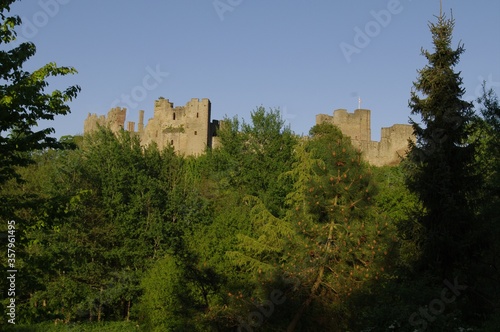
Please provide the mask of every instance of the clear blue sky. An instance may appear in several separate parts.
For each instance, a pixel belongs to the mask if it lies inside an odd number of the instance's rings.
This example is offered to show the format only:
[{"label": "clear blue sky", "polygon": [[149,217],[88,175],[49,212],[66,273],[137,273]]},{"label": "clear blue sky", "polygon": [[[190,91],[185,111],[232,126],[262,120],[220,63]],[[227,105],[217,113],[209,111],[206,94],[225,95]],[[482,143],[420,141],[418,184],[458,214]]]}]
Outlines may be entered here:
[{"label": "clear blue sky", "polygon": [[[104,114],[113,106],[128,107],[127,120],[137,122],[139,109],[145,109],[147,118],[152,117],[154,100],[163,95],[176,105],[183,105],[192,98],[209,98],[212,103],[212,117],[216,119],[235,115],[247,119],[256,106],[279,107],[294,131],[299,134],[308,132],[318,113],[331,114],[334,109],[343,108],[353,111],[358,105],[358,95],[362,101],[362,108],[372,109],[372,139],[379,139],[380,127],[407,122],[410,115],[408,104],[412,83],[427,60],[419,54],[421,47],[431,49],[431,36],[427,25],[439,11],[439,0],[215,0],[157,0],[135,1],[101,0],[24,0],[15,4],[11,11],[25,19],[20,35],[36,44],[38,52],[26,68],[35,68],[49,62],[76,67],[78,75],[50,80],[52,89],[79,84],[83,90],[72,104],[72,113],[51,123],[56,130],[56,136],[82,133],[84,120],[89,112]],[[500,94],[500,0],[461,1],[443,0],[443,10],[449,16],[451,8],[456,22],[453,44],[464,43],[466,50],[457,69],[462,72],[467,99],[474,99],[483,79]]]}]

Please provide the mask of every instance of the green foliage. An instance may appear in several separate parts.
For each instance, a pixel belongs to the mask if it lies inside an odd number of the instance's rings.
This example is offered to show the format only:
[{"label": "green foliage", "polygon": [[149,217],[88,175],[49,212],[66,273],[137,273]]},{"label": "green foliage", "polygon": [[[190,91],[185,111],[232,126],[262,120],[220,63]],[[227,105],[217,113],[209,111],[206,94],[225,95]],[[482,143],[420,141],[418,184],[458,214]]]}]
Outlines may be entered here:
[{"label": "green foliage", "polygon": [[258,275],[271,276],[276,273],[276,266],[270,263],[278,263],[282,262],[282,257],[285,253],[287,244],[289,244],[289,240],[293,235],[293,230],[290,224],[283,220],[275,217],[271,214],[260,200],[252,196],[245,198],[245,204],[251,205],[250,215],[252,224],[251,236],[243,234],[237,234],[235,238],[239,241],[237,247],[242,251],[227,251],[227,255],[235,265],[239,266],[242,272],[250,274],[257,278],[254,281],[261,279]]},{"label": "green foliage", "polygon": [[[364,330],[385,331],[394,326],[403,331],[412,331],[409,317],[441,293],[443,281],[431,274],[416,278],[410,273],[421,252],[407,220],[421,208],[416,196],[405,187],[404,167],[372,168],[361,160],[361,155],[335,126],[325,124],[313,127],[309,137],[295,142],[289,154],[269,156],[266,162],[280,164],[280,172],[267,166],[258,175],[252,160],[261,155],[243,143],[212,151],[198,158],[186,158],[175,155],[171,149],[160,151],[153,145],[141,147],[136,137],[124,131],[116,135],[103,128],[77,145],[77,149],[69,151],[49,150],[34,156],[36,163],[18,171],[27,182],[8,181],[2,190],[5,195],[24,195],[36,197],[38,204],[27,204],[16,211],[16,218],[23,220],[18,261],[20,271],[19,322],[36,328],[78,330],[113,328],[102,321],[136,321],[123,328],[157,331],[231,331],[246,327],[270,331]],[[446,306],[446,315],[438,317],[432,325],[433,330],[465,326],[465,299]],[[281,187],[277,194],[272,187],[260,188],[250,179],[274,174]],[[481,292],[488,292],[494,301],[493,282],[476,282]],[[484,218],[495,214],[492,206],[484,206]],[[483,258],[492,265],[497,248]],[[264,201],[271,192],[278,197],[275,204]],[[272,150],[273,142],[262,143],[263,151]],[[487,272],[486,266],[477,264],[475,271]],[[236,171],[245,174],[243,179],[233,178]],[[91,320],[95,325],[73,324]],[[36,322],[51,321],[50,327]]]},{"label": "green foliage", "polygon": [[490,194],[499,195],[495,191],[500,183],[500,171],[499,167],[500,163],[500,106],[498,98],[492,90],[487,91],[483,83],[483,95],[477,101],[479,105],[479,111],[483,118],[476,118],[476,131],[474,139],[479,142],[478,151],[476,155],[477,161],[483,175],[485,184],[489,187]]},{"label": "green foliage", "polygon": [[377,195],[374,197],[376,205],[386,214],[388,218],[396,223],[404,221],[410,213],[418,208],[418,202],[415,194],[411,193],[405,185],[405,178],[404,169],[401,165],[391,167],[386,166],[373,169],[373,175],[377,188]]},{"label": "green foliage", "polygon": [[373,207],[372,196],[376,193],[371,178],[371,172],[365,163],[361,161],[360,152],[355,150],[348,138],[342,135],[338,128],[328,124],[322,124],[311,128],[311,138],[305,142],[303,149],[297,149],[298,155],[296,167],[292,173],[297,192],[292,192],[289,196],[289,204],[292,208],[289,217],[299,237],[299,241],[295,242],[296,250],[286,270],[287,274],[296,277],[300,280],[300,287],[296,297],[300,304],[288,326],[290,331],[306,326],[324,329],[334,324],[340,329],[347,328],[348,320],[344,311],[346,300],[369,281],[380,278],[384,273],[380,265],[388,254],[390,243],[390,225],[377,216]]},{"label": "green foliage", "polygon": [[66,324],[58,321],[56,322],[47,322],[31,325],[20,325],[8,326],[6,329],[7,332],[137,332],[143,330],[134,322],[116,322],[94,323],[76,323]]},{"label": "green foliage", "polygon": [[157,261],[142,280],[142,287],[144,290],[141,300],[140,312],[139,316],[143,317],[146,328],[150,331],[170,331],[193,330],[192,320],[190,320],[189,309],[193,307],[194,300],[192,294],[189,294],[189,289],[183,268],[177,264],[174,257],[168,255]]},{"label": "green foliage", "polygon": [[[32,74],[17,72],[34,86],[30,91],[36,105],[31,108],[6,85],[8,92],[0,102],[16,110],[33,111],[34,116],[20,112],[28,127],[13,126],[6,139],[18,138],[11,160],[2,171],[0,197],[18,226],[16,244],[17,289],[16,300],[18,326],[9,326],[7,331],[224,331],[245,330],[280,331],[415,331],[411,318],[443,293],[443,279],[454,280],[458,275],[469,288],[446,306],[444,312],[428,323],[428,331],[451,331],[483,324],[485,331],[494,331],[498,322],[498,254],[500,183],[500,114],[498,98],[489,90],[478,100],[482,117],[473,115],[472,104],[462,100],[461,76],[453,71],[464,48],[450,49],[453,21],[440,16],[437,24],[430,24],[436,53],[423,52],[430,64],[420,71],[410,102],[413,114],[422,116],[422,124],[413,123],[417,141],[401,166],[375,168],[362,161],[362,155],[336,127],[330,124],[314,125],[308,137],[297,138],[283,122],[279,110],[256,108],[249,124],[236,118],[224,120],[218,133],[222,146],[198,157],[177,156],[171,147],[161,151],[153,144],[143,147],[136,135],[125,131],[114,133],[104,127],[87,136],[63,136],[58,142],[42,139],[35,145],[19,146],[22,130],[36,125],[37,112],[56,105],[60,114],[69,111],[60,104],[72,99],[77,89],[50,95],[55,100],[36,97],[48,76],[66,73],[52,65]],[[20,19],[3,15],[13,1],[3,1],[1,40],[11,42]],[[18,54],[21,64],[34,49],[30,43],[6,55]],[[0,304],[3,311],[8,299],[3,299]]]},{"label": "green foliage", "polygon": [[405,183],[405,164],[408,161],[404,161],[401,165],[394,167],[380,167],[373,170],[374,181],[377,187],[377,193],[374,197],[374,202],[380,214],[392,225],[398,230],[398,256],[397,265],[405,270],[412,270],[420,258],[421,252],[419,245],[415,240],[421,237],[422,229],[421,225],[414,221],[419,219],[415,216],[422,212],[422,207],[415,194],[409,191]]},{"label": "green foliage", "polygon": [[16,211],[16,220],[23,221],[19,239],[23,249],[18,251],[18,266],[28,277],[19,279],[26,283],[24,296],[18,298],[22,312],[31,312],[27,317],[20,316],[20,320],[31,321],[60,318],[67,322],[89,319],[98,321],[131,317],[131,309],[138,300],[141,292],[140,283],[144,271],[168,251],[179,255],[184,252],[183,235],[188,225],[205,222],[208,207],[192,188],[192,176],[187,173],[189,161],[175,155],[172,150],[158,151],[156,146],[141,147],[137,138],[123,132],[117,136],[104,129],[86,137],[81,149],[58,152],[49,150],[37,158],[38,163],[21,172],[26,179],[26,184],[9,183],[7,189],[17,195],[37,195],[37,204],[29,204]]},{"label": "green foliage", "polygon": [[[313,127],[310,138],[295,145],[294,162],[290,170],[280,175],[280,180],[290,184],[286,200],[287,213],[281,218],[274,216],[262,200],[254,196],[247,196],[243,202],[250,207],[249,215],[250,233],[235,235],[238,241],[234,249],[227,251],[227,256],[241,274],[245,275],[246,285],[232,290],[228,302],[239,323],[244,322],[248,313],[254,312],[260,303],[267,303],[273,291],[279,290],[286,296],[286,307],[273,306],[273,315],[264,319],[268,329],[286,329],[292,331],[302,326],[314,330],[321,330],[333,325],[347,327],[348,321],[343,310],[347,299],[368,281],[377,279],[384,274],[379,265],[384,261],[391,242],[386,237],[391,230],[388,224],[384,224],[370,212],[374,190],[369,169],[361,160],[360,153],[352,147],[348,138],[344,137],[336,127],[327,124]],[[258,320],[247,322],[251,326],[260,327]]]},{"label": "green foliage", "polygon": [[[500,274],[497,258],[500,253],[500,247],[497,240],[500,235],[500,212],[498,208],[500,200],[500,104],[497,95],[491,90],[487,91],[483,85],[483,96],[478,99],[478,108],[482,117],[477,119],[477,131],[474,138],[480,142],[476,158],[478,167],[482,176],[482,186],[480,194],[479,214],[480,224],[475,227],[480,235],[483,249],[471,266],[476,276],[478,293],[480,297],[474,306],[481,307],[483,312],[490,314],[492,322],[498,321],[498,308],[500,297],[497,286],[500,281]],[[488,325],[494,326],[494,322]]]},{"label": "green foliage", "polygon": [[[238,189],[240,193],[256,196],[262,199],[274,215],[281,215],[284,201],[288,188],[286,182],[281,181],[280,175],[290,169],[293,162],[293,149],[297,140],[282,118],[279,109],[266,111],[264,107],[258,107],[251,115],[251,123],[242,123],[236,118],[223,120],[219,134],[222,147],[213,154],[216,173],[224,175],[219,179],[230,188]],[[267,176],[262,176],[262,169],[266,169]]]},{"label": "green foliage", "polygon": [[[75,98],[80,90],[79,86],[72,86],[63,91],[55,90],[50,93],[45,92],[49,85],[47,78],[54,76],[63,76],[77,73],[73,67],[59,67],[54,63],[50,63],[32,72],[23,70],[23,64],[36,54],[36,48],[33,43],[25,42],[8,50],[4,49],[0,50],[0,81],[0,129],[0,185],[4,185],[6,181],[12,178],[22,179],[16,171],[16,166],[25,166],[33,162],[30,152],[50,148],[63,148],[62,144],[48,135],[54,132],[53,128],[40,129],[37,127],[40,120],[52,120],[58,115],[65,115],[69,113],[70,109],[67,103]],[[14,0],[7,0],[0,3],[0,44],[10,44],[16,40],[15,28],[21,24],[21,19],[17,16],[6,16]]]},{"label": "green foliage", "polygon": [[435,52],[421,51],[430,63],[418,71],[419,75],[411,95],[410,106],[413,114],[421,116],[422,124],[412,121],[414,132],[417,142],[411,145],[407,166],[407,182],[410,190],[417,195],[424,209],[419,218],[419,222],[423,228],[423,237],[414,240],[423,242],[422,268],[431,269],[444,277],[452,273],[455,268],[463,268],[462,263],[476,253],[475,245],[477,240],[473,231],[476,200],[480,183],[474,161],[476,144],[468,139],[473,133],[474,112],[472,103],[463,100],[464,90],[460,73],[453,72],[464,49],[461,44],[455,50],[451,48],[451,43],[454,20],[441,15],[436,23],[430,24]]},{"label": "green foliage", "polygon": [[[430,330],[436,331],[462,329],[472,325],[477,326],[493,313],[498,300],[497,284],[499,280],[496,266],[492,257],[498,233],[498,225],[486,211],[491,209],[491,199],[496,196],[486,188],[499,188],[493,182],[496,155],[489,144],[494,136],[495,101],[492,95],[486,93],[480,101],[484,103],[483,120],[474,113],[473,104],[462,99],[465,92],[459,72],[453,72],[464,49],[462,44],[453,51],[451,44],[454,20],[440,15],[437,23],[430,23],[430,29],[433,37],[434,53],[422,52],[429,62],[420,72],[411,95],[410,106],[413,114],[420,115],[422,123],[412,122],[417,141],[412,145],[408,158],[403,164],[407,185],[411,195],[402,205],[409,209],[398,223],[399,251],[398,264],[402,269],[397,270],[392,283],[388,283],[388,290],[380,298],[397,299],[398,306],[407,310],[407,315],[396,320],[403,331],[410,331],[415,327],[408,315],[415,315],[437,298],[443,286],[443,280],[459,279],[468,286],[461,296],[445,306],[442,313],[423,320]],[[415,205],[413,194],[419,200]],[[388,311],[382,315],[391,315]]]}]

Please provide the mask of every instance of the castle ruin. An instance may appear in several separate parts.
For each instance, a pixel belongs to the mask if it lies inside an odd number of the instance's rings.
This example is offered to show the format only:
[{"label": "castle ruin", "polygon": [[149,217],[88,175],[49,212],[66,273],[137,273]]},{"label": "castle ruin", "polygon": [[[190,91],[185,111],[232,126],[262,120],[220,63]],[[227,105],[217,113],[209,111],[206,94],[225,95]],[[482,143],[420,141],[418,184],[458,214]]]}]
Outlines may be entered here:
[{"label": "castle ruin", "polygon": [[[171,145],[177,153],[196,156],[205,152],[207,148],[213,148],[218,146],[219,142],[216,136],[216,131],[219,126],[219,121],[211,119],[211,103],[209,99],[192,99],[184,106],[175,106],[167,99],[161,98],[155,101],[153,118],[144,123],[144,110],[139,111],[139,118],[137,132],[134,123],[129,121],[125,128],[126,109],[117,107],[110,110],[106,116],[93,114],[89,114],[84,123],[84,134],[92,132],[100,126],[107,127],[116,133],[124,129],[139,136],[141,144],[145,146],[153,142],[161,149]],[[344,109],[336,109],[332,116],[319,113],[316,117],[316,124],[327,122],[338,126],[343,134],[350,137],[352,144],[362,152],[364,159],[375,166],[394,165],[398,164],[407,152],[409,139],[414,140],[412,125],[396,124],[390,127],[381,129],[381,142],[371,141],[371,111],[366,109],[356,109],[353,114]]]},{"label": "castle ruin", "polygon": [[333,112],[333,116],[322,114],[316,115],[316,124],[326,123],[331,123],[339,127],[343,134],[350,137],[352,144],[362,152],[364,159],[374,166],[394,165],[398,164],[407,152],[409,139],[414,140],[412,125],[402,124],[394,124],[393,126],[381,129],[381,137],[380,142],[371,140],[371,111],[367,109],[356,109],[353,114],[344,109],[338,109]]},{"label": "castle ruin", "polygon": [[84,123],[84,134],[87,134],[97,129],[99,126],[108,127],[115,133],[123,129],[138,135],[143,146],[155,142],[161,150],[168,146],[172,146],[176,152],[186,155],[199,155],[205,152],[206,149],[212,147],[218,143],[214,136],[219,123],[217,120],[211,121],[211,104],[209,99],[204,99],[200,100],[195,98],[191,99],[185,106],[179,106],[175,107],[168,99],[161,98],[155,101],[154,112],[153,118],[149,119],[146,125],[144,123],[144,110],[139,111],[139,119],[137,131],[135,129],[135,122],[128,121],[125,129],[126,109],[117,107],[110,110],[107,116],[102,115],[98,116],[90,113]]}]

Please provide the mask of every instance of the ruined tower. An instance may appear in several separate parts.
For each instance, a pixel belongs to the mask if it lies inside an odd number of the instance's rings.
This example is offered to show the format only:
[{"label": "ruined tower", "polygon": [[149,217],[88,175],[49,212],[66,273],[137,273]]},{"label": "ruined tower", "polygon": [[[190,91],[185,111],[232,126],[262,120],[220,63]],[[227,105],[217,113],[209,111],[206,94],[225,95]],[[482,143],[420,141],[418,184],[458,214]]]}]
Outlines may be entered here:
[{"label": "ruined tower", "polygon": [[[200,100],[195,98],[191,99],[185,106],[176,106],[167,99],[161,98],[155,101],[153,118],[149,119],[146,125],[144,123],[144,110],[139,111],[139,118],[137,132],[135,132],[135,122],[128,122],[126,130],[136,133],[139,137],[142,145],[147,145],[155,142],[161,150],[168,146],[172,146],[177,153],[187,155],[197,155],[201,154],[208,148],[212,147],[213,138],[219,122],[215,120],[211,122],[211,104],[209,99],[204,99]],[[88,133],[94,131],[99,126],[108,126],[114,133],[124,128],[126,113],[126,109],[114,108],[108,112],[107,117],[94,114],[89,114],[84,124],[84,133]]]},{"label": "ruined tower", "polygon": [[160,99],[155,102],[154,113],[153,118],[149,119],[141,136],[141,142],[146,145],[154,141],[161,148],[165,147],[169,145],[173,146],[174,150],[187,155],[197,155],[203,153],[207,147],[211,147],[212,139],[210,118],[211,120],[211,104],[209,99],[200,99],[193,98],[184,106],[179,106],[175,107],[168,99]]},{"label": "ruined tower", "polygon": [[344,135],[350,136],[352,141],[371,141],[371,121],[370,110],[364,109],[356,109],[354,113],[350,113],[345,109],[338,109],[333,112],[333,117],[328,115],[320,114],[316,116],[316,123],[330,122],[339,127]]},{"label": "ruined tower", "polygon": [[102,115],[97,117],[97,114],[93,114],[89,113],[87,118],[84,123],[84,133],[91,132],[95,130],[100,126],[109,127],[114,133],[124,128],[125,121],[126,117],[126,109],[124,108],[117,107],[111,109],[106,116]]},{"label": "ruined tower", "polygon": [[381,138],[380,142],[371,140],[371,111],[366,109],[356,109],[353,114],[344,109],[338,109],[333,112],[333,116],[322,114],[316,115],[316,124],[327,122],[334,124],[341,130],[343,134],[350,137],[353,146],[361,150],[365,160],[376,166],[390,165],[394,165],[399,163],[402,157],[406,155],[408,147],[408,140],[414,140],[412,125],[396,124],[390,127],[381,129]]}]

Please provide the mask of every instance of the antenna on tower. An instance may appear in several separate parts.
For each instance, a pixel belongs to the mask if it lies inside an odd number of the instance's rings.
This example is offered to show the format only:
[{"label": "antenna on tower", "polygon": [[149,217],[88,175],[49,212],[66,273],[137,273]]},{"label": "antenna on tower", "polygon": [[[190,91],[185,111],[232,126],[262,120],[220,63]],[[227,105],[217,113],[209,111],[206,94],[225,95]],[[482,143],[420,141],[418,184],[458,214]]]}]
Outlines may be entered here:
[{"label": "antenna on tower", "polygon": [[442,0],[440,0],[440,17],[442,17]]},{"label": "antenna on tower", "polygon": [[358,109],[361,109],[361,99],[359,95],[358,98]]}]

